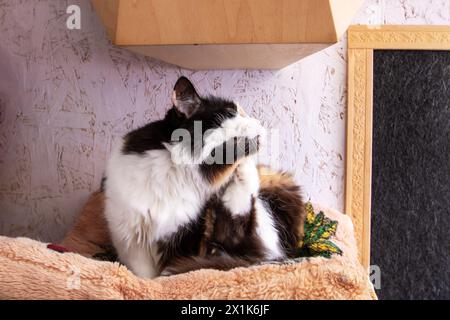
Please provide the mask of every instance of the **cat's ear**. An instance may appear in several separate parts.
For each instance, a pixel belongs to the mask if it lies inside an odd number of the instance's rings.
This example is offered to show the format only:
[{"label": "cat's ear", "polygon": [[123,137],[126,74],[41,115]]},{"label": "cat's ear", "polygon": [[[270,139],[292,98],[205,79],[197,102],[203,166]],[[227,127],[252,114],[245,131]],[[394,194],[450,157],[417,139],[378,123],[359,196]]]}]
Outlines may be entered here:
[{"label": "cat's ear", "polygon": [[180,77],[175,84],[174,89],[172,95],[172,100],[173,104],[178,111],[182,113],[187,117],[190,117],[199,106],[200,106],[201,100],[200,96],[197,93],[192,83],[185,77]]}]

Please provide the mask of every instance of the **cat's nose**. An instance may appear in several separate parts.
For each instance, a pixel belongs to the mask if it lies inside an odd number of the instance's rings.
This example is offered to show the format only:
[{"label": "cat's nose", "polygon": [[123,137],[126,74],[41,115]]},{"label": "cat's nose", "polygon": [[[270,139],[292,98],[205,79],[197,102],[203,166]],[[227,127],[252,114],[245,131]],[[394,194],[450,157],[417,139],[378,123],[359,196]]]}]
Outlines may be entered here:
[{"label": "cat's nose", "polygon": [[239,115],[244,116],[242,117],[247,117],[247,115],[244,109],[239,105],[238,104],[237,108]]}]

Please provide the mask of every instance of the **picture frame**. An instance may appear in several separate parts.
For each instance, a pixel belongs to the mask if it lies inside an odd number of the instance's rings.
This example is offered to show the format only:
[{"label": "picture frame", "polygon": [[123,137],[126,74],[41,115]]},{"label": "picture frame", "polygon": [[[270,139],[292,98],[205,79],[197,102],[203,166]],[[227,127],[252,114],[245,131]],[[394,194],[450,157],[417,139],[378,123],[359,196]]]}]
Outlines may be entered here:
[{"label": "picture frame", "polygon": [[346,162],[345,201],[345,211],[353,220],[360,261],[364,267],[369,268],[370,264],[371,218],[372,158],[373,101],[373,59],[375,50],[450,50],[450,26],[427,26],[419,25],[415,26],[385,25],[381,26],[371,25],[354,25],[349,28],[348,33],[348,90]]}]

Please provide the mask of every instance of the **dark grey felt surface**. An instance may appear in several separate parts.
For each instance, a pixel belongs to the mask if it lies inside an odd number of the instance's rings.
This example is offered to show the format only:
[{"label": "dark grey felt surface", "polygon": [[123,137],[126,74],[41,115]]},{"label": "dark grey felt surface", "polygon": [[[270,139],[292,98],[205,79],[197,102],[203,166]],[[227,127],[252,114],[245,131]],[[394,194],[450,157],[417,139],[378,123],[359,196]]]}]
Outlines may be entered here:
[{"label": "dark grey felt surface", "polygon": [[373,158],[371,250],[371,263],[381,267],[381,290],[376,291],[380,299],[450,299],[450,83],[450,52],[442,51],[383,51],[375,51],[374,60],[374,105]]}]

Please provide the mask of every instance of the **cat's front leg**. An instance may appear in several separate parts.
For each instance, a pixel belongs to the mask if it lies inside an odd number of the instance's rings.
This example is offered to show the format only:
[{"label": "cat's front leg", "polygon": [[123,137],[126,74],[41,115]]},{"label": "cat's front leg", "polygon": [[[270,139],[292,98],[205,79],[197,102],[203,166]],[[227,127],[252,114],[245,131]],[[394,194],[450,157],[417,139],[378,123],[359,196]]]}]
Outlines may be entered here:
[{"label": "cat's front leg", "polygon": [[252,199],[258,196],[259,186],[259,178],[256,165],[252,158],[246,158],[240,163],[236,169],[233,177],[226,189],[222,197],[223,205],[234,215],[245,215],[249,213],[253,203]]},{"label": "cat's front leg", "polygon": [[149,248],[140,245],[134,242],[126,243],[113,238],[113,242],[117,252],[120,262],[127,266],[136,276],[144,278],[154,278],[158,276],[157,266],[152,256]]},{"label": "cat's front leg", "polygon": [[114,248],[115,248],[120,262],[125,265],[137,276],[147,278],[153,278],[157,276],[157,267],[151,252],[149,243],[142,241],[137,241],[138,237],[136,233],[136,226],[131,222],[137,219],[137,212],[111,197],[106,200],[105,211],[105,216],[107,220],[111,238]]}]

